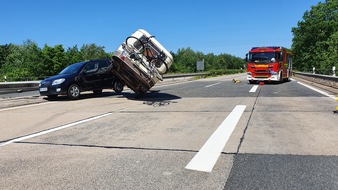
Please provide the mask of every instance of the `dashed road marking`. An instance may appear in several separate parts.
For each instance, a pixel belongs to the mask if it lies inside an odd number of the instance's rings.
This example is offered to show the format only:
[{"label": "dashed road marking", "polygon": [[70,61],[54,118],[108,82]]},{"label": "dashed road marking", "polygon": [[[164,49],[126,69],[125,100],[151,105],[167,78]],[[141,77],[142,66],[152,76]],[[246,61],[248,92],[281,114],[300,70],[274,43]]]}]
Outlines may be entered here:
[{"label": "dashed road marking", "polygon": [[254,85],[250,90],[249,92],[256,92],[256,91],[258,87],[258,85]]},{"label": "dashed road marking", "polygon": [[206,88],[220,84],[221,83],[216,83],[214,84],[213,84],[205,86],[205,88]]}]

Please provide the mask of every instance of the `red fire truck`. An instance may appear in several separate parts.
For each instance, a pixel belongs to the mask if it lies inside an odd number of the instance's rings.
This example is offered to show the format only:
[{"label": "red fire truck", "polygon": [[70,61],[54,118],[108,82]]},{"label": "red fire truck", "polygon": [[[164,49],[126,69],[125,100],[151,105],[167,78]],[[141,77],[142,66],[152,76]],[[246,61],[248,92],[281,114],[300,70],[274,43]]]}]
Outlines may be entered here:
[{"label": "red fire truck", "polygon": [[281,83],[284,81],[288,81],[291,76],[292,70],[292,60],[293,54],[291,50],[284,47],[278,46],[270,46],[266,47],[253,47],[246,56],[247,64],[247,79],[252,85],[258,81],[276,81]]}]

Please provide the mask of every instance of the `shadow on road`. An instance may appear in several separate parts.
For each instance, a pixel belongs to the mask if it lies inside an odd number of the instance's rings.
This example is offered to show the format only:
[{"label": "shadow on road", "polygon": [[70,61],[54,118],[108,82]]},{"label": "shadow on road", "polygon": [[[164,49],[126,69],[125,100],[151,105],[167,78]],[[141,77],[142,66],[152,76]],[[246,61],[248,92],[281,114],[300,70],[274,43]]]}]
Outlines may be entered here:
[{"label": "shadow on road", "polygon": [[[169,94],[160,92],[160,91],[151,90],[146,93],[147,94],[139,95],[133,92],[126,92],[118,93],[111,91],[113,92],[103,92],[99,94],[89,93],[81,94],[78,100],[82,100],[87,99],[102,97],[108,97],[127,98],[128,100],[141,101],[152,101],[156,102],[163,101],[168,101],[177,99],[181,99],[182,98],[171,94]],[[66,96],[62,95],[55,98],[50,98],[44,97],[44,99],[51,101],[75,101],[77,100],[72,100]]]},{"label": "shadow on road", "polygon": [[164,93],[163,93],[159,90],[151,90],[146,93],[147,94],[139,95],[135,94],[137,93],[130,93],[127,95],[126,93],[125,97],[128,99],[138,101],[161,101],[170,100],[181,99],[181,97],[175,95]]}]

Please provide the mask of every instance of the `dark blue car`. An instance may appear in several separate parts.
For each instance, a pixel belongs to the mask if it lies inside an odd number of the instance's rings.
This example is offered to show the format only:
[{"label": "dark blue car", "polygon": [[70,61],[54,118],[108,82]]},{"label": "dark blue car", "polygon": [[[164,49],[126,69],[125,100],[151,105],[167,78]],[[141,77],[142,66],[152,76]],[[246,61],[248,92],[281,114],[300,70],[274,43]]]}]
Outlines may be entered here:
[{"label": "dark blue car", "polygon": [[116,79],[112,73],[111,70],[112,65],[109,59],[96,59],[98,60],[93,60],[76,63],[70,65],[61,71],[59,74],[46,79],[40,82],[39,87],[39,91],[41,96],[46,96],[49,98],[55,98],[59,95],[67,95],[71,99],[78,99],[82,91],[92,91],[97,94],[101,93],[103,89],[109,89],[113,88],[117,92],[122,92],[124,85],[118,81]]}]

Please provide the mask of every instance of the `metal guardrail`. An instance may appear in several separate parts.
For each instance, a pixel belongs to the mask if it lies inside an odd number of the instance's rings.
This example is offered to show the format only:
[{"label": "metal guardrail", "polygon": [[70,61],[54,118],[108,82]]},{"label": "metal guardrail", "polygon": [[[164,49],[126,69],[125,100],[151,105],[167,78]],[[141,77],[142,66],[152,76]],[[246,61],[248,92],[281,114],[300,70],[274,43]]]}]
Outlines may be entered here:
[{"label": "metal guardrail", "polygon": [[320,84],[327,86],[333,87],[334,88],[338,88],[338,77],[334,76],[323,75],[317,74],[306,73],[300,72],[294,72],[294,74],[295,76],[303,79],[309,81]]},{"label": "metal guardrail", "polygon": [[0,94],[14,93],[19,92],[29,91],[33,91],[38,89],[38,84],[39,86],[40,81],[21,81],[19,82],[0,82]]},{"label": "metal guardrail", "polygon": [[175,78],[190,77],[201,76],[205,76],[209,74],[210,73],[205,72],[203,73],[195,73],[179,74],[173,74],[163,75],[163,77],[164,79],[169,78]]}]

